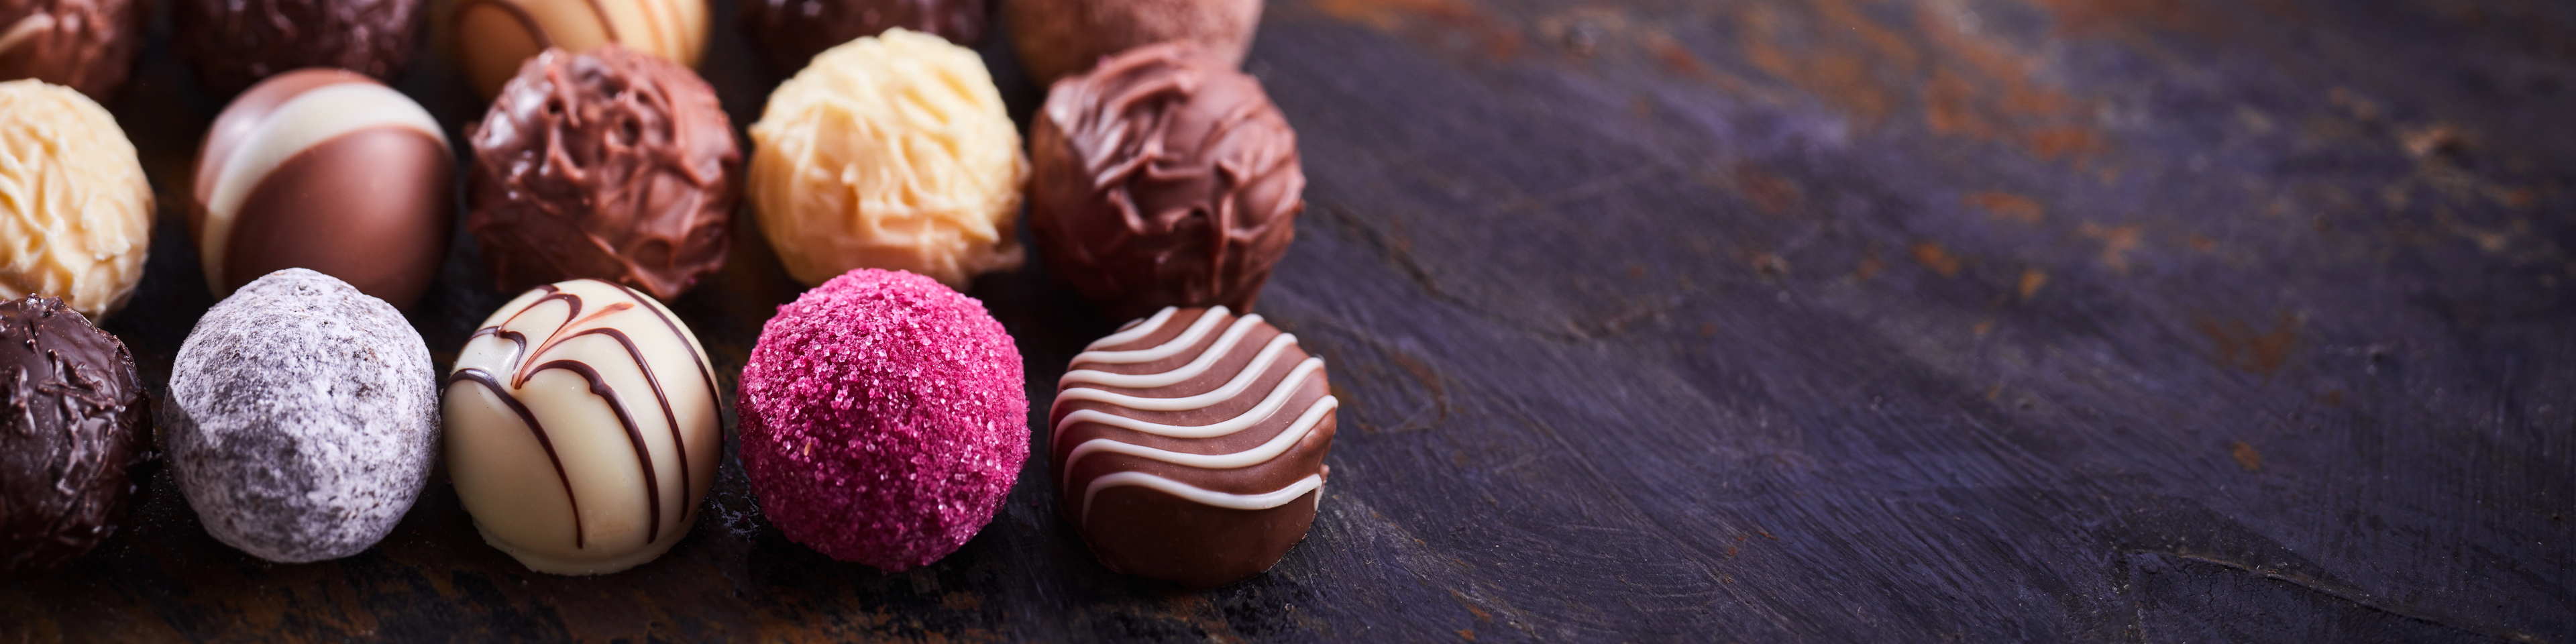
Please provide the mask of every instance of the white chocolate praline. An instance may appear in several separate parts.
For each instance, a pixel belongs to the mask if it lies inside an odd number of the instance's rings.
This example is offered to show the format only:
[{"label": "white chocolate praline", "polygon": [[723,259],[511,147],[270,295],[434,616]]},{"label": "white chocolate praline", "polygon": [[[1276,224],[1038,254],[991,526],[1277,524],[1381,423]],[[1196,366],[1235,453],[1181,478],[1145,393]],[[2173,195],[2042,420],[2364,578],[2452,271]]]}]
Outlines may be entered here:
[{"label": "white chocolate praline", "polygon": [[464,346],[448,379],[444,402],[447,466],[459,496],[486,541],[539,572],[580,575],[617,572],[656,559],[688,532],[716,469],[722,446],[716,387],[704,350],[677,317],[650,297],[615,283],[587,279],[555,283],[523,294],[494,313]]},{"label": "white chocolate praline", "polygon": [[110,114],[93,100],[71,89],[34,80],[0,82],[0,298],[17,299],[32,294],[60,297],[93,321],[112,313],[126,303],[143,274],[155,202],[134,148]]},{"label": "white chocolate praline", "polygon": [[860,267],[914,271],[962,291],[978,273],[1016,269],[1026,260],[1016,232],[1021,194],[1030,169],[1017,131],[979,54],[938,37],[898,28],[830,48],[773,92],[761,119],[749,130],[755,144],[745,189],[761,227],[792,277],[811,286]]},{"label": "white chocolate praline", "polygon": [[486,98],[492,97],[517,73],[524,61],[551,46],[578,53],[611,43],[690,67],[697,66],[708,40],[709,18],[707,0],[453,0],[441,19],[451,23],[447,40],[474,87]]}]

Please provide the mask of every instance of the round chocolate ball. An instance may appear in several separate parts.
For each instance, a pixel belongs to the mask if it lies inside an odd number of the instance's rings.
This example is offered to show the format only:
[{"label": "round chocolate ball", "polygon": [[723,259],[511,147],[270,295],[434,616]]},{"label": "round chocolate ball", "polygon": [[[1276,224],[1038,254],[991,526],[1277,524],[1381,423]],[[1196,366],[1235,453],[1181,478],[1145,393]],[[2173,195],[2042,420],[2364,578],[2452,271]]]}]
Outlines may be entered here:
[{"label": "round chocolate ball", "polygon": [[1297,342],[1256,315],[1237,316],[1223,306],[1210,309],[1166,309],[1093,343],[1071,361],[1049,414],[1051,467],[1063,516],[1078,529],[1103,564],[1116,571],[1204,588],[1222,586],[1266,571],[1306,535],[1320,503],[1338,407],[1321,358],[1310,356]]},{"label": "round chocolate ball", "polygon": [[99,319],[122,307],[143,275],[154,211],[154,197],[134,148],[111,114],[92,99],[71,89],[34,80],[0,82],[0,186],[12,186],[9,197],[0,199],[0,241],[0,283],[0,299],[37,294],[59,297],[90,319]]},{"label": "round chocolate ball", "polygon": [[484,97],[494,97],[521,69],[523,62],[551,48],[583,53],[611,43],[688,67],[696,67],[704,51],[709,33],[708,0],[457,0],[444,18],[448,35],[444,38],[474,88]]},{"label": "round chocolate ball", "polygon": [[617,572],[658,558],[688,533],[716,472],[723,444],[714,371],[694,336],[670,311],[638,291],[610,282],[584,279],[539,286],[496,310],[464,346],[445,385],[446,468],[484,540],[535,571],[582,576]]},{"label": "round chocolate ball", "polygon": [[959,548],[991,520],[1016,479],[1029,448],[1022,360],[1011,337],[978,302],[919,274],[861,268],[830,280],[784,306],[765,325],[740,377],[739,408],[742,463],[764,513],[787,537],[834,558],[897,572],[936,561]]},{"label": "round chocolate ball", "polygon": [[51,570],[89,551],[111,535],[137,489],[130,472],[146,458],[151,425],[148,401],[131,354],[119,339],[93,327],[87,319],[55,298],[31,297],[0,302],[0,476],[0,573]]},{"label": "round chocolate ball", "polygon": [[0,0],[0,80],[32,79],[67,86],[98,100],[110,100],[129,78],[135,57],[144,43],[149,4],[142,0]]},{"label": "round chocolate ball", "polygon": [[740,0],[743,28],[771,68],[787,74],[801,69],[818,53],[860,37],[874,36],[898,27],[939,36],[970,49],[982,40],[988,26],[984,0]]},{"label": "round chocolate ball", "polygon": [[308,268],[336,277],[399,308],[409,307],[423,294],[443,259],[449,232],[453,167],[449,144],[439,125],[418,103],[365,75],[337,69],[305,69],[270,77],[237,98],[217,117],[199,150],[188,216],[208,283],[219,298],[259,277],[284,268]]},{"label": "round chocolate ball", "polygon": [[192,64],[201,84],[220,96],[232,95],[261,80],[280,73],[308,67],[343,68],[389,82],[407,71],[415,51],[428,0],[172,0],[176,52]]},{"label": "round chocolate ball", "polygon": [[1250,47],[1263,7],[1263,0],[1013,0],[1005,4],[1005,18],[1014,46],[1030,78],[1042,84],[1092,68],[1100,59],[1134,48],[1176,40],[1196,43],[1215,62],[1229,68],[1238,66]]},{"label": "round chocolate ball", "polygon": [[1132,319],[1166,306],[1225,306],[1249,312],[1275,264],[1291,242],[1305,184],[1293,130],[1255,80],[1184,42],[1140,48],[1106,60],[1091,72],[1057,81],[1031,127],[1030,221],[1042,255],[1053,273],[1113,318]]},{"label": "round chocolate ball", "polygon": [[598,278],[634,286],[666,301],[677,297],[703,277],[720,269],[727,255],[728,222],[737,198],[741,157],[730,122],[709,85],[688,68],[611,44],[583,54],[554,49],[529,60],[468,135],[475,163],[470,176],[468,227],[480,241],[483,258],[502,291],[516,291],[566,279]]},{"label": "round chocolate ball", "polygon": [[175,356],[168,397],[161,405],[162,442],[183,494],[209,533],[223,543],[270,561],[300,563],[352,556],[381,540],[412,506],[429,475],[439,439],[437,379],[423,339],[394,307],[327,275],[301,268],[277,271],[250,283],[215,305],[198,322]]}]

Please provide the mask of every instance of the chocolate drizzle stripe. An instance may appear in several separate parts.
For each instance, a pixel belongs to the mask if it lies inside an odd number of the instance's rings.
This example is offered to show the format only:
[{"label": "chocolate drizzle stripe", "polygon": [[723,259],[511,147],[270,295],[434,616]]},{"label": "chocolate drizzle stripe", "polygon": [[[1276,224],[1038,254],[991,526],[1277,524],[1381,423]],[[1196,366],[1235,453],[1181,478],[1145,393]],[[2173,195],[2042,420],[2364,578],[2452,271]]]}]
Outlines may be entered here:
[{"label": "chocolate drizzle stripe", "polygon": [[[676,411],[653,370],[637,345],[623,332],[614,328],[601,327],[574,333],[566,339],[588,335],[605,335],[615,339],[623,346],[652,391],[664,417],[674,443],[674,452],[679,459],[680,489],[684,491],[691,489],[691,476],[686,461],[686,445],[676,420]],[[637,448],[641,451],[644,447],[639,441]],[[648,474],[648,483],[653,479]]]},{"label": "chocolate drizzle stripe", "polygon": [[1072,362],[1077,364],[1087,362],[1111,364],[1128,364],[1150,362],[1175,355],[1195,344],[1202,338],[1228,314],[1226,307],[1218,306],[1209,309],[1179,336],[1164,344],[1151,348],[1120,351],[1087,351],[1077,355]]},{"label": "chocolate drizzle stripe", "polygon": [[[1282,379],[1277,387],[1255,407],[1235,417],[1207,425],[1195,426],[1166,425],[1112,414],[1093,409],[1079,409],[1068,414],[1052,429],[1051,440],[1060,437],[1067,428],[1077,423],[1088,422],[1173,438],[1198,439],[1224,436],[1252,427],[1282,409],[1309,377],[1320,373],[1324,365],[1320,357],[1309,357]],[[1060,393],[1055,404],[1061,405],[1071,401],[1068,397],[1087,390],[1077,389]]]},{"label": "chocolate drizzle stripe", "polygon": [[1328,395],[1317,400],[1291,425],[1262,445],[1242,451],[1226,454],[1200,454],[1170,451],[1106,438],[1094,438],[1077,446],[1064,457],[1059,468],[1063,471],[1062,489],[1070,489],[1077,464],[1086,456],[1096,453],[1116,454],[1145,458],[1181,466],[1205,469],[1237,469],[1262,464],[1283,455],[1301,441],[1338,407],[1338,398]]},{"label": "chocolate drizzle stripe", "polygon": [[607,42],[625,42],[613,22],[611,15],[600,0],[585,0],[601,26]]},{"label": "chocolate drizzle stripe", "polygon": [[503,384],[490,373],[478,368],[466,368],[453,373],[448,379],[448,383],[473,382],[480,384],[500,399],[524,421],[546,454],[561,484],[567,499],[571,506],[576,548],[586,548],[586,541],[577,499],[565,469],[546,431],[530,409],[515,398]]},{"label": "chocolate drizzle stripe", "polygon": [[602,398],[611,409],[630,440],[637,460],[642,470],[649,509],[647,543],[657,541],[661,518],[660,490],[657,473],[652,457],[639,428],[613,387],[607,385],[599,373],[589,364],[575,360],[556,360],[539,365],[531,373],[557,369],[573,372],[586,380],[593,394]]},{"label": "chocolate drizzle stripe", "polygon": [[1236,510],[1261,510],[1282,506],[1322,488],[1323,480],[1321,474],[1311,474],[1277,490],[1256,494],[1235,494],[1209,490],[1147,473],[1129,471],[1109,474],[1093,479],[1086,489],[1079,524],[1087,522],[1088,511],[1096,494],[1108,488],[1124,486],[1139,486],[1168,494],[1199,504]]},{"label": "chocolate drizzle stripe", "polygon": [[[688,334],[658,305],[654,304],[642,293],[621,283],[591,278],[583,278],[587,281],[597,282],[619,288],[629,296],[647,304],[644,308],[656,316],[686,350],[706,386],[710,406],[720,415],[722,410],[722,404],[712,370],[702,355],[693,337]],[[679,465],[685,490],[690,476],[685,441],[677,424],[673,422],[669,427],[681,458]],[[682,510],[683,522],[693,517],[696,507],[692,505]],[[671,413],[671,405],[666,397],[663,402],[668,417]],[[661,392],[657,383],[657,396]]]},{"label": "chocolate drizzle stripe", "polygon": [[[452,12],[451,20],[460,22],[467,11],[478,5],[488,5],[502,10],[522,25],[541,51],[555,46],[554,42],[534,16],[513,0],[462,0]],[[594,10],[598,9],[594,1]]]}]

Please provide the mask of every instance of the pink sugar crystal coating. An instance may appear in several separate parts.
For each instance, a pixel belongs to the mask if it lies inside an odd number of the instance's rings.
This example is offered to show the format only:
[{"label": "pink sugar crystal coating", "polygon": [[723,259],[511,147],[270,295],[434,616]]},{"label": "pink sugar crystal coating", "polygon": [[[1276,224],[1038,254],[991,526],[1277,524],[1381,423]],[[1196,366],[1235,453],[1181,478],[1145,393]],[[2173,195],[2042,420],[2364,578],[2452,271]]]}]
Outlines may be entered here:
[{"label": "pink sugar crystal coating", "polygon": [[927,277],[907,272],[861,269],[838,276],[785,305],[766,323],[741,375],[739,399],[741,458],[764,513],[791,539],[837,559],[898,571],[935,561],[960,547],[990,521],[1023,467],[1030,439],[1023,365],[1013,340],[979,303]]}]

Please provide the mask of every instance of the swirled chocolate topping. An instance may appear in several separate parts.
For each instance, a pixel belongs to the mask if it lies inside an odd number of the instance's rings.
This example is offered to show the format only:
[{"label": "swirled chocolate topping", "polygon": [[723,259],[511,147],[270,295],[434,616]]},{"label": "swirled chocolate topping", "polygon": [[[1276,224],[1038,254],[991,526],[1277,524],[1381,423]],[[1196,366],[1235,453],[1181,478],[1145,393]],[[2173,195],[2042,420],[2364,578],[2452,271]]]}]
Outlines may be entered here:
[{"label": "swirled chocolate topping", "polygon": [[1258,315],[1234,316],[1224,306],[1211,309],[1165,309],[1091,345],[1072,360],[1050,412],[1050,461],[1063,515],[1074,524],[1106,567],[1122,572],[1209,589],[1265,572],[1305,535],[1317,510],[1328,469],[1323,463],[1335,434],[1338,399],[1330,394],[1324,364]]},{"label": "swirled chocolate topping", "polygon": [[130,353],[118,338],[99,330],[57,298],[33,297],[0,302],[0,573],[53,569],[87,552],[111,535],[134,494],[129,470],[146,458],[151,411]]},{"label": "swirled chocolate topping", "polygon": [[193,65],[202,84],[219,95],[230,96],[269,76],[305,67],[328,67],[350,70],[390,82],[407,70],[414,54],[423,23],[425,0],[173,0],[176,41],[173,46]]},{"label": "swirled chocolate topping", "polygon": [[599,278],[627,284],[668,301],[723,265],[727,250],[727,221],[737,198],[741,157],[729,121],[708,84],[685,67],[610,44],[584,54],[552,49],[528,61],[468,135],[473,152],[468,227],[481,242],[484,259],[502,289],[514,291],[571,278]]},{"label": "swirled chocolate topping", "polygon": [[1303,209],[1303,177],[1294,132],[1255,79],[1209,57],[1192,45],[1176,43],[1140,48],[1102,61],[1092,72],[1056,82],[1032,130],[1031,225],[1051,270],[1111,316],[1131,319],[1165,306],[1227,306],[1247,311],[1294,235],[1293,220]]},{"label": "swirled chocolate topping", "polygon": [[148,5],[136,0],[0,0],[0,80],[32,78],[67,86],[102,102],[110,100],[132,72],[134,57],[143,44]]},{"label": "swirled chocolate topping", "polygon": [[817,53],[857,38],[878,35],[891,28],[900,27],[940,36],[958,45],[971,48],[981,41],[987,31],[987,16],[983,0],[740,0],[743,27],[770,66],[785,74],[804,68]]}]

